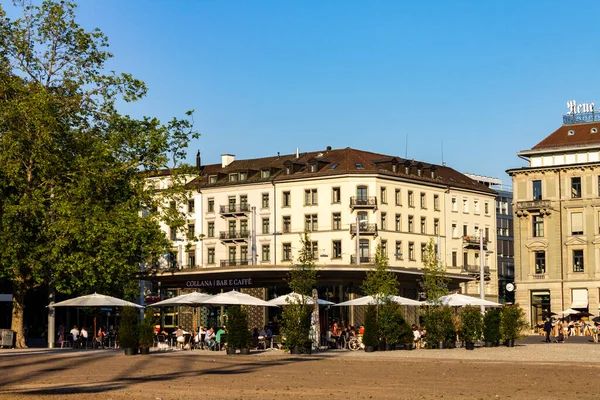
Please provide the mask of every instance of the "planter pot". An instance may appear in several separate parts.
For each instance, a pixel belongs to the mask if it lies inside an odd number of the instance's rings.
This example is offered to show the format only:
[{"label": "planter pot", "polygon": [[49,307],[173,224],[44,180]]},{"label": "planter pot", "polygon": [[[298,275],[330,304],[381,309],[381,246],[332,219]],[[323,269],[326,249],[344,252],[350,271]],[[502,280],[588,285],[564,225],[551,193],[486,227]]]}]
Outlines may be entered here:
[{"label": "planter pot", "polygon": [[443,341],[439,341],[438,346],[437,348],[440,349],[444,349],[445,347],[445,345]]},{"label": "planter pot", "polygon": [[466,350],[474,350],[475,348],[475,344],[472,342],[466,342],[465,345]]},{"label": "planter pot", "polygon": [[506,341],[506,346],[509,347],[514,347],[515,341],[514,339],[510,339]]},{"label": "planter pot", "polygon": [[384,342],[379,342],[378,345],[378,351],[385,351],[386,349],[386,343]]},{"label": "planter pot", "polygon": [[236,353],[236,349],[234,348],[227,348],[226,350],[226,354],[229,355],[235,355]]},{"label": "planter pot", "polygon": [[245,355],[251,354],[250,353],[250,349],[248,348],[243,348],[240,350],[240,354]]},{"label": "planter pot", "polygon": [[406,350],[414,350],[415,348],[415,344],[413,343],[406,343],[408,344],[404,344],[403,349]]},{"label": "planter pot", "polygon": [[365,346],[365,352],[375,352],[376,349],[375,346]]},{"label": "planter pot", "polygon": [[500,342],[498,341],[497,341],[493,343],[493,347],[498,347],[500,346]]},{"label": "planter pot", "polygon": [[124,354],[128,356],[131,356],[137,354],[137,348],[124,348]]},{"label": "planter pot", "polygon": [[394,345],[387,343],[386,342],[385,349],[386,351],[390,351],[395,350],[395,345]]},{"label": "planter pot", "polygon": [[143,347],[139,349],[139,354],[143,355],[147,355],[150,354],[150,348],[148,347]]},{"label": "planter pot", "polygon": [[494,345],[494,343],[493,342],[485,341],[485,347],[493,347]]}]

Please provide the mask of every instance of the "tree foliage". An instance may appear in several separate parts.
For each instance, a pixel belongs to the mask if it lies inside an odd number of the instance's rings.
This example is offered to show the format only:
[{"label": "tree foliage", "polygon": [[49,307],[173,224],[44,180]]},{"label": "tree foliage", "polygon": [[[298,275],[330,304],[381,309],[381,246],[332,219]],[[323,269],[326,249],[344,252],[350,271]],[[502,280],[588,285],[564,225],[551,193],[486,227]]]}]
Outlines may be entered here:
[{"label": "tree foliage", "polygon": [[377,246],[375,256],[375,268],[366,272],[366,277],[362,284],[361,288],[366,295],[377,297],[381,296],[384,298],[398,294],[398,282],[394,273],[389,270],[389,261],[387,256],[384,252],[380,242]]},{"label": "tree foliage", "polygon": [[[14,296],[12,329],[17,332],[17,346],[23,347],[23,298],[29,289],[51,283],[59,293],[74,294],[95,291],[132,298],[137,286],[133,279],[142,262],[152,265],[171,247],[159,225],[159,212],[142,217],[142,209],[155,210],[171,200],[184,200],[183,185],[191,170],[182,163],[189,140],[197,136],[190,119],[174,119],[165,124],[152,117],[137,119],[120,114],[117,109],[118,101],[137,101],[146,94],[146,85],[129,74],[105,71],[105,63],[112,58],[106,37],[100,30],[86,31],[76,23],[74,3],[45,0],[41,5],[22,4],[22,17],[11,21],[0,4],[0,148],[0,278],[12,283]],[[171,184],[167,190],[157,190],[146,183],[147,175],[169,168]],[[181,229],[185,221],[176,211],[164,213],[164,223]]]},{"label": "tree foliage", "polygon": [[446,267],[441,263],[436,252],[433,239],[430,239],[425,249],[423,264],[423,275],[420,284],[428,300],[434,304],[438,304],[438,300],[440,297],[448,294],[446,271]]}]

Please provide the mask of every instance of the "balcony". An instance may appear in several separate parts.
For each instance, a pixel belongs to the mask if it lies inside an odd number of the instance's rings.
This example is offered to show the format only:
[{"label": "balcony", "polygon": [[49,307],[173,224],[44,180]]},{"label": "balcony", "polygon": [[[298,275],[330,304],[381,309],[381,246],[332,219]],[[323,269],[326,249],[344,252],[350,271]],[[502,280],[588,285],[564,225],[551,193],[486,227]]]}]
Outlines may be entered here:
[{"label": "balcony", "polygon": [[352,196],[350,199],[350,207],[352,210],[357,209],[377,209],[377,197],[373,196],[369,197],[362,197]]},{"label": "balcony", "polygon": [[220,262],[220,266],[223,267],[242,266],[252,265],[251,264],[250,260],[246,259],[241,259],[237,260],[221,260]]},{"label": "balcony", "polygon": [[250,211],[250,205],[246,203],[241,204],[232,204],[220,206],[220,213],[221,217],[225,218],[229,218],[242,217],[247,215]]},{"label": "balcony", "polygon": [[[359,259],[360,263],[363,264],[375,264],[375,257],[364,256],[360,256]],[[351,255],[350,258],[350,264],[356,264],[356,257],[355,255]]]},{"label": "balcony", "polygon": [[221,231],[220,234],[220,240],[225,243],[247,242],[251,233],[248,231]]},{"label": "balcony", "polygon": [[[461,272],[467,274],[476,278],[477,279],[479,279],[480,275],[480,266],[478,265],[465,265],[467,266],[463,266]],[[490,271],[489,266],[484,266],[484,279],[486,280],[490,280]]]},{"label": "balcony", "polygon": [[548,215],[549,215],[552,209],[550,200],[533,200],[529,201],[521,201],[517,202],[515,208],[518,216],[527,216],[527,211],[540,211]]},{"label": "balcony", "polygon": [[[476,250],[480,249],[480,236],[478,235],[468,235],[462,237],[463,245],[464,248],[471,249],[476,249]],[[488,238],[484,236],[483,239],[483,250],[486,251],[487,249],[487,243],[489,242]]]},{"label": "balcony", "polygon": [[[367,235],[376,236],[378,235],[378,231],[377,224],[370,224],[362,222],[361,221],[359,231],[359,235]],[[352,223],[351,225],[350,223],[350,232],[352,236],[356,235],[357,225],[356,223]]]}]

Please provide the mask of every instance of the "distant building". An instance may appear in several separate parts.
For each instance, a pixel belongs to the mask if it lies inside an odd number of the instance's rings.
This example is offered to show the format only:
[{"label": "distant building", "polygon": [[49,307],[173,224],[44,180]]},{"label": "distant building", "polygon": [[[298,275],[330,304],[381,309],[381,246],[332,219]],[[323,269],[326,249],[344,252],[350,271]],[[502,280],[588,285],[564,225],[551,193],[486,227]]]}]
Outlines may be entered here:
[{"label": "distant building", "polygon": [[[514,303],[514,234],[512,201],[513,197],[512,188],[503,185],[500,179],[466,173],[465,175],[493,190],[497,193],[496,199],[497,251],[498,285],[498,295],[500,303]],[[507,284],[511,284],[508,288],[513,290],[507,290]]]},{"label": "distant building", "polygon": [[[568,308],[596,313],[599,306],[600,272],[600,125],[594,113],[565,116],[565,124],[530,149],[519,152],[518,156],[530,162],[527,167],[508,170],[513,180],[516,220],[515,218],[516,301],[523,306],[533,324],[539,323],[551,312],[557,313]],[[583,119],[591,122],[581,123]]]}]

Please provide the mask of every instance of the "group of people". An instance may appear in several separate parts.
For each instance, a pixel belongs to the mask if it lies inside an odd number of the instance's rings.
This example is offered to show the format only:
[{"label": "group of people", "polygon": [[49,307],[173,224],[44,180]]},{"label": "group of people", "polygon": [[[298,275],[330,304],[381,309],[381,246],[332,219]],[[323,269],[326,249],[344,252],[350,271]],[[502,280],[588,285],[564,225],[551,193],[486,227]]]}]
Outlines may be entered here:
[{"label": "group of people", "polygon": [[425,329],[419,329],[419,327],[415,324],[414,323],[411,327],[413,335],[413,341],[416,349],[424,348],[425,345],[426,331]]},{"label": "group of people", "polygon": [[343,348],[348,341],[353,337],[358,336],[362,336],[364,333],[364,326],[361,325],[357,331],[353,325],[341,323],[339,325],[337,321],[334,321],[332,325],[328,329],[326,336],[326,340],[329,345],[335,347],[339,349]]},{"label": "group of people", "polygon": [[[182,349],[201,349],[216,350],[217,344],[223,342],[223,335],[227,335],[227,330],[225,326],[216,328],[212,327],[206,328],[203,326],[199,326],[191,332],[184,331],[180,325],[173,333],[177,346]],[[166,331],[161,331],[159,324],[155,328],[155,335],[164,335],[166,339],[169,335]],[[167,344],[158,340],[159,348],[162,347],[168,348]]]},{"label": "group of people", "polygon": [[551,336],[554,331],[555,343],[564,343],[569,336],[575,336],[578,334],[577,329],[578,327],[580,333],[584,335],[591,335],[594,342],[598,344],[598,336],[600,329],[600,323],[587,324],[585,321],[572,321],[567,322],[564,320],[559,320],[554,323],[550,318],[547,318],[543,325],[543,329],[545,333],[545,342],[548,343],[552,342]]}]

